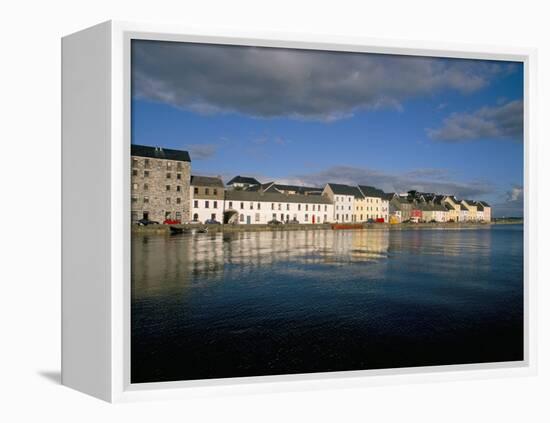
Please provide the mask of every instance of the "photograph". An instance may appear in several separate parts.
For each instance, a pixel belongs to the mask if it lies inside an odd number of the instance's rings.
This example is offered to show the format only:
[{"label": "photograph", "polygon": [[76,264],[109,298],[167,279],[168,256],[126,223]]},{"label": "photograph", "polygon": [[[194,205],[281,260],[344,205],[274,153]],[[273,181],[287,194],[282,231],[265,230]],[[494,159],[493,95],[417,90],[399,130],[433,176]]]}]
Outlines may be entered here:
[{"label": "photograph", "polygon": [[526,356],[524,262],[524,63],[513,61],[229,44],[197,43],[133,38],[130,44],[130,181],[127,216],[130,226],[130,383],[136,384],[160,382],[522,362]]}]

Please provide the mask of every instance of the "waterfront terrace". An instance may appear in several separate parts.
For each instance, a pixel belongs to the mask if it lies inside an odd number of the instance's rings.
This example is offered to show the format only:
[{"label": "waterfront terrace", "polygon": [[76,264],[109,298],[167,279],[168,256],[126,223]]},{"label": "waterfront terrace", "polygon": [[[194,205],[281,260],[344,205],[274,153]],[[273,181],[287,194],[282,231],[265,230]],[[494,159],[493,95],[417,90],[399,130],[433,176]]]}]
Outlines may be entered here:
[{"label": "waterfront terrace", "polygon": [[331,222],[334,208],[332,202],[328,197],[319,195],[288,194],[239,190],[229,190],[225,192],[224,211],[224,223],[265,224],[271,221],[305,223],[314,224]]}]

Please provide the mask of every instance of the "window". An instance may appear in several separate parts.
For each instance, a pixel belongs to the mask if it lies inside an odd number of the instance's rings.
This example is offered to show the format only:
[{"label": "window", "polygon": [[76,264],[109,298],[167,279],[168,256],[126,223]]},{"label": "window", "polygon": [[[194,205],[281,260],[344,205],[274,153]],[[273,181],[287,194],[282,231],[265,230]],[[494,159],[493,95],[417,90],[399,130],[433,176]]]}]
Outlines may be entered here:
[{"label": "window", "polygon": [[138,197],[136,196],[132,196],[132,203],[137,203],[138,201]]},{"label": "window", "polygon": [[157,167],[160,171],[161,169],[162,165],[161,161],[158,161],[157,163]]},{"label": "window", "polygon": [[176,212],[176,220],[181,221],[181,212]]},{"label": "window", "polygon": [[231,208],[233,207],[232,201],[231,200],[228,204],[230,209]]},{"label": "window", "polygon": [[179,184],[176,188],[177,193],[178,192],[181,192],[181,187]]},{"label": "window", "polygon": [[290,206],[287,202],[286,207],[287,212],[289,209],[290,211]]},{"label": "window", "polygon": [[139,189],[138,188],[138,184],[137,183],[133,183],[132,185],[132,189],[135,190]]},{"label": "window", "polygon": [[135,157],[132,161],[132,167],[138,167],[138,159],[135,159]]},{"label": "window", "polygon": [[135,168],[132,172],[133,177],[134,176],[137,176],[138,174],[138,172]]},{"label": "window", "polygon": [[166,191],[170,191],[170,185],[166,185]]},{"label": "window", "polygon": [[199,190],[198,187],[194,187],[194,194],[199,194]]},{"label": "window", "polygon": [[260,213],[256,213],[255,216],[255,222],[259,222],[260,220]]},{"label": "window", "polygon": [[199,206],[199,202],[198,200],[194,200],[194,208],[198,208]]},{"label": "window", "polygon": [[143,203],[149,203],[149,198],[150,197],[147,196],[143,197]]},{"label": "window", "polygon": [[205,195],[209,195],[209,188],[205,188]]},{"label": "window", "polygon": [[274,210],[274,206],[275,207],[273,202],[272,204],[271,202],[271,210]]},{"label": "window", "polygon": [[278,210],[281,210],[281,203],[278,203]]},{"label": "window", "polygon": [[171,199],[172,198],[168,197],[166,199],[166,204],[169,205],[171,204]]},{"label": "window", "polygon": [[143,186],[143,190],[146,191],[148,190],[148,185],[146,182]]},{"label": "window", "polygon": [[216,220],[216,215],[214,212],[212,215],[211,213],[211,218],[212,220]]},{"label": "window", "polygon": [[272,215],[272,219],[275,220],[276,220],[276,213],[273,213]]},{"label": "window", "polygon": [[144,162],[144,167],[147,169],[151,168],[150,167],[150,161],[149,159],[145,159]]},{"label": "window", "polygon": [[181,173],[177,173],[177,179],[180,180],[181,180]]},{"label": "window", "polygon": [[217,195],[217,190],[215,187],[213,190],[213,195]]},{"label": "window", "polygon": [[336,214],[336,220],[339,220],[339,214]]},{"label": "window", "polygon": [[308,214],[305,214],[305,220],[307,223],[308,220],[308,216],[309,218]]},{"label": "window", "polygon": [[177,163],[177,168],[178,170],[182,170],[182,163],[180,162]]},{"label": "window", "polygon": [[258,202],[257,205],[257,209],[260,210],[261,208],[261,203]]},{"label": "window", "polygon": [[240,222],[244,222],[244,215],[242,214],[239,215],[239,220]]},{"label": "window", "polygon": [[240,205],[240,209],[244,209],[244,202],[241,202]]},{"label": "window", "polygon": [[165,214],[165,219],[171,219],[171,213],[170,211],[166,211]]},{"label": "window", "polygon": [[213,208],[218,208],[217,203],[217,201],[213,201]]},{"label": "window", "polygon": [[324,211],[327,211],[327,205],[324,206]]},{"label": "window", "polygon": [[249,206],[250,210],[253,210],[254,206],[252,202],[250,202]]},{"label": "window", "polygon": [[301,204],[298,204],[298,209],[300,212],[301,208]]},{"label": "window", "polygon": [[166,165],[167,165],[167,169],[170,170],[172,169],[172,164],[171,162],[167,162]]},{"label": "window", "polygon": [[145,171],[144,172],[144,177],[147,178],[150,176],[150,172],[147,170]]},{"label": "window", "polygon": [[322,221],[326,222],[327,220],[327,216],[328,215],[324,214],[324,220]]},{"label": "window", "polygon": [[177,205],[178,204],[181,204],[181,199],[179,196],[176,200]]},{"label": "window", "polygon": [[167,179],[171,179],[171,174],[172,173],[168,172],[167,171],[166,176]]},{"label": "window", "polygon": [[[305,210],[308,211],[308,205],[306,204],[305,206]],[[307,220],[307,219],[306,218],[306,220]]]},{"label": "window", "polygon": [[193,221],[196,221],[194,222],[198,221],[198,215],[196,212],[193,216]]},{"label": "window", "polygon": [[209,202],[207,199],[205,202],[205,208],[209,208]]}]

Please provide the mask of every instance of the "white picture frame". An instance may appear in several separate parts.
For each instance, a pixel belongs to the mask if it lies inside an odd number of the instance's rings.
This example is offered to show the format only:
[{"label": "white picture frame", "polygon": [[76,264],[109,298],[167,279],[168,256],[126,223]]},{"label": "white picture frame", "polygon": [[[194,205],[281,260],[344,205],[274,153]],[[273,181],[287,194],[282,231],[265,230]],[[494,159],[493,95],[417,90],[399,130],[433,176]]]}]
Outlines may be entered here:
[{"label": "white picture frame", "polygon": [[[536,140],[533,131],[536,114],[536,51],[524,48],[450,44],[444,43],[263,32],[206,31],[196,28],[112,21],[104,23],[64,37],[62,43],[62,381],[64,385],[111,402],[226,394],[305,390],[360,386],[532,375],[536,373],[536,254],[536,192],[537,177],[535,168]],[[130,115],[130,42],[133,38],[184,42],[246,45],[462,58],[521,61],[524,65],[524,314],[525,354],[522,362],[423,367],[189,381],[149,383],[136,385],[130,383]]]}]

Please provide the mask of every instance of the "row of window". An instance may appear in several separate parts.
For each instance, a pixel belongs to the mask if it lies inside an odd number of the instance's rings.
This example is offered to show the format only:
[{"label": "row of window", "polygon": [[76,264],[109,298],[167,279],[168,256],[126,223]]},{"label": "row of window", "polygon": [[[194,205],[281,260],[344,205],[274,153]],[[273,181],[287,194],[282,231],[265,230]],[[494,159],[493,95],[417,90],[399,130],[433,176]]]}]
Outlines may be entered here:
[{"label": "row of window", "polygon": [[[131,200],[133,204],[137,204],[139,201],[139,197],[137,196],[132,196]],[[142,199],[142,203],[146,204],[150,203],[150,199],[148,196],[144,196]],[[172,204],[172,198],[166,196],[165,200],[165,204],[169,205]],[[180,204],[183,202],[182,201],[181,197],[177,197],[175,200],[175,204]]]},{"label": "row of window", "polygon": [[[210,195],[210,188],[204,188],[203,191],[204,191],[204,195]],[[212,195],[217,195],[218,193],[218,192],[217,188],[212,188]],[[194,187],[194,194],[199,194],[199,187]]]},{"label": "row of window", "polygon": [[[144,170],[143,173],[143,177],[145,178],[149,178],[150,176],[150,171],[146,170]],[[132,172],[132,176],[137,176],[139,175],[139,171],[137,169],[133,169]],[[172,179],[172,172],[167,172],[166,175],[166,179]],[[176,178],[177,180],[181,180],[182,178],[182,174],[180,173],[176,173]]]},{"label": "row of window", "polygon": [[[276,212],[272,214],[272,219],[281,221],[282,222],[287,222],[291,221],[291,215],[282,213],[278,216]],[[321,217],[319,216],[311,215],[311,219],[309,214],[304,214],[304,222],[307,223],[311,222],[314,223],[321,223]],[[254,213],[254,222],[256,223],[260,222],[261,217],[261,213]],[[245,215],[241,213],[239,216],[239,221],[245,223]],[[293,214],[292,220],[299,222],[297,214]],[[325,213],[323,216],[323,222],[327,222],[327,216]],[[251,223],[248,215],[247,219],[247,223]]]},{"label": "row of window", "polygon": [[[336,205],[336,210],[344,210],[346,206],[340,206]],[[349,211],[350,209],[351,211],[351,206],[347,206]]]},{"label": "row of window", "polygon": [[[367,211],[374,211],[374,207],[372,206],[368,207],[365,207],[366,212]],[[361,205],[360,207],[356,207],[356,210],[361,211],[363,211],[364,209]],[[376,211],[379,211],[379,209],[380,208],[376,207]],[[384,212],[384,209],[383,210]]]},{"label": "row of window", "polygon": [[347,197],[347,201],[350,202],[352,201],[352,196],[343,197],[335,196],[335,201],[338,202],[345,202]]},{"label": "row of window", "polygon": [[[176,166],[172,165],[174,164],[170,161],[166,161],[165,166],[167,170],[171,170],[175,167],[179,170],[183,170],[183,164],[180,162],[176,162]],[[143,164],[146,169],[150,169],[154,166],[152,166],[152,162],[151,160],[146,158],[147,159],[143,159]],[[132,167],[136,169],[139,165],[139,159],[133,157],[132,162]],[[157,162],[157,169],[162,169],[163,161],[159,160]]]},{"label": "row of window", "polygon": [[[209,200],[205,200],[204,203],[204,208],[210,208],[210,204],[211,202]],[[218,201],[212,201],[212,207],[212,208],[217,209],[218,207]],[[193,207],[195,208],[199,208],[199,200],[194,200]]]},{"label": "row of window", "polygon": [[[283,210],[283,203],[271,203],[270,207],[272,211],[273,210]],[[311,211],[321,211],[321,205],[311,204]],[[284,210],[290,211],[291,208],[289,202],[284,205]],[[262,210],[262,203],[259,202],[255,204],[257,210]],[[231,209],[233,208],[233,202],[229,200],[228,204],[228,208]],[[310,211],[310,205],[305,203],[305,211]],[[254,209],[254,203],[250,202],[249,205],[249,209],[252,210]],[[300,211],[302,210],[302,204],[298,203],[297,206],[297,210]],[[245,209],[244,202],[240,202],[240,209]],[[324,211],[328,211],[328,206],[324,204]]]},{"label": "row of window", "polygon": [[[139,188],[139,184],[137,183],[133,183],[132,185],[132,189],[136,192]],[[143,191],[148,191],[149,189],[149,184],[145,183],[143,185]],[[181,187],[182,189],[181,185],[176,185],[175,188],[176,192],[180,192],[182,191]],[[172,190],[172,186],[170,185],[166,185],[165,188],[166,191],[170,191]]]}]

